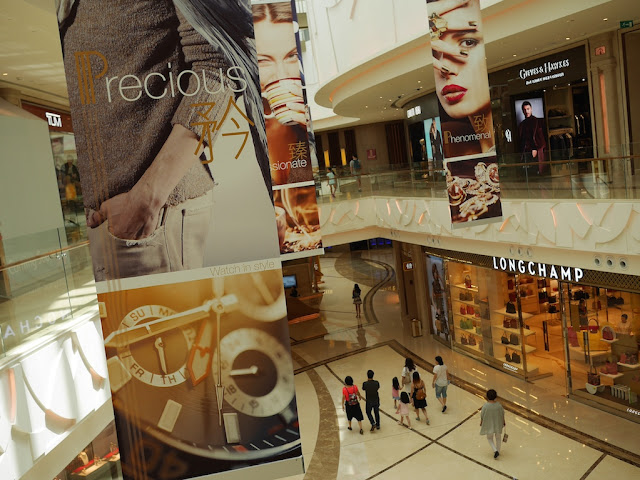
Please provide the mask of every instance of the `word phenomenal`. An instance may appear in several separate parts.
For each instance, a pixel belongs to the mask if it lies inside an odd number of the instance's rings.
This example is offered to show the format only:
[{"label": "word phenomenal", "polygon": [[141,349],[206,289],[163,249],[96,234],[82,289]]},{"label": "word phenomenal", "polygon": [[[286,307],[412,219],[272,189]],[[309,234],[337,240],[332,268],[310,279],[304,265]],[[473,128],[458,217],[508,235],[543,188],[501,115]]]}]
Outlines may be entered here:
[{"label": "word phenomenal", "polygon": [[530,261],[510,259],[502,257],[493,257],[493,268],[497,270],[525,274],[527,273],[533,276],[546,277],[553,279],[558,279],[563,281],[578,282],[584,277],[584,273],[582,269],[573,267],[568,267],[552,265]]}]

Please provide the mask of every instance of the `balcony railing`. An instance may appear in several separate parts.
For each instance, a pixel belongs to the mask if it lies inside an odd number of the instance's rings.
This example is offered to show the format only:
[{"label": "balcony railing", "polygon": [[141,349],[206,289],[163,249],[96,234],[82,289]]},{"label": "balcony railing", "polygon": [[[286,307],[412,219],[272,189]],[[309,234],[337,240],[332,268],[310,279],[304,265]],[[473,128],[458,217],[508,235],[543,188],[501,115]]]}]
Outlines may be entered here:
[{"label": "balcony railing", "polygon": [[[623,155],[598,158],[561,160],[547,160],[540,162],[521,162],[521,156],[502,156],[498,162],[502,199],[640,199],[640,155]],[[361,175],[351,175],[348,166],[337,168],[337,188],[335,199],[331,195],[325,171],[315,177],[319,203],[351,198],[377,196],[447,198],[446,173],[443,168],[435,168],[431,162],[422,162],[395,166],[384,169],[367,168],[366,160]]]}]

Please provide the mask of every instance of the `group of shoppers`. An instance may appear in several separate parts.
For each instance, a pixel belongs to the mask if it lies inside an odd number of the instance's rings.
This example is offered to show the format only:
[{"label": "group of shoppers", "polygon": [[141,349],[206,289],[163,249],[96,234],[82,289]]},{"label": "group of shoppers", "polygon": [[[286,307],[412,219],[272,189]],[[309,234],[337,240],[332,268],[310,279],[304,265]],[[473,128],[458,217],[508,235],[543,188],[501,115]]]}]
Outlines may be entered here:
[{"label": "group of shoppers", "polygon": [[[395,376],[392,381],[392,396],[396,413],[400,417],[397,423],[401,425],[407,425],[411,430],[410,408],[414,409],[417,421],[421,421],[420,412],[424,414],[425,421],[428,426],[430,422],[427,412],[427,392],[425,384],[420,375],[412,358],[406,357],[400,380]],[[345,385],[342,390],[342,409],[346,412],[348,423],[348,430],[352,430],[352,420],[357,419],[360,434],[364,433],[362,422],[364,418],[360,404],[361,399],[365,401],[365,411],[371,426],[370,432],[380,429],[380,398],[379,394],[380,384],[374,377],[374,370],[367,370],[367,379],[362,386],[365,396],[363,397],[350,375],[345,378]],[[506,431],[503,438],[502,433],[506,424],[503,406],[497,401],[497,392],[493,389],[489,389],[486,394],[487,402],[482,406],[480,418],[481,435],[486,435],[489,443],[494,453],[494,458],[499,457],[502,442],[507,440]],[[441,356],[435,356],[436,364],[433,369],[432,388],[435,389],[435,394],[442,407],[441,412],[445,413],[447,409],[447,388],[450,383],[450,376],[447,368]]]}]

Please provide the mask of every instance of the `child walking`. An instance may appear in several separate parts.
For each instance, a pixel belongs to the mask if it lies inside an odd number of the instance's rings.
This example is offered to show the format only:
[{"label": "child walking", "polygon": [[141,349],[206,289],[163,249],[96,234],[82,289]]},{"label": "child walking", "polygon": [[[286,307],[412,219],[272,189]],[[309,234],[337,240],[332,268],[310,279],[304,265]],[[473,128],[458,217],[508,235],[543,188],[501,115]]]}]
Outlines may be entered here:
[{"label": "child walking", "polygon": [[398,409],[397,408],[397,403],[400,399],[400,388],[399,381],[397,377],[394,377],[392,381],[392,397],[394,401],[394,408]]},{"label": "child walking", "polygon": [[409,412],[410,398],[407,392],[402,392],[400,398],[400,403],[395,413],[400,415],[400,419],[398,422],[399,425],[404,425],[404,420],[406,417],[408,427],[411,429],[411,424]]}]

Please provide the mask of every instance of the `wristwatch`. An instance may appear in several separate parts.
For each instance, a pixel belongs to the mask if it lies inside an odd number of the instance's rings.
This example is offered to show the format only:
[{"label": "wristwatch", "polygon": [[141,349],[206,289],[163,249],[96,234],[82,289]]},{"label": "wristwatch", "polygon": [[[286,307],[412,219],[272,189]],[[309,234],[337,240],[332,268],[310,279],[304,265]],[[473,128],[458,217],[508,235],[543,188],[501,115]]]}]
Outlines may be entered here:
[{"label": "wristwatch", "polygon": [[[170,287],[148,287],[144,293],[133,296],[121,291],[103,294],[107,302],[105,325],[111,324],[118,310],[127,313],[119,317],[117,330],[105,332],[110,382],[120,435],[123,421],[133,430],[142,430],[164,444],[198,457],[243,462],[277,456],[300,447],[300,441],[294,390],[293,366],[289,349],[285,297],[280,271],[267,271],[192,282],[200,296],[197,307],[185,308],[179,292],[167,296]],[[202,288],[202,282],[208,282],[208,287]]]}]

